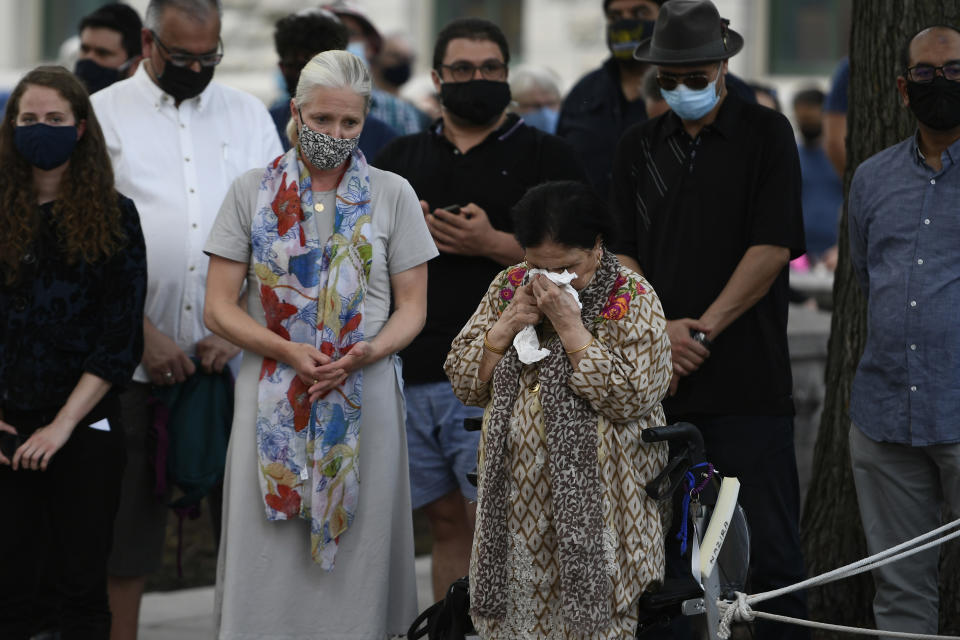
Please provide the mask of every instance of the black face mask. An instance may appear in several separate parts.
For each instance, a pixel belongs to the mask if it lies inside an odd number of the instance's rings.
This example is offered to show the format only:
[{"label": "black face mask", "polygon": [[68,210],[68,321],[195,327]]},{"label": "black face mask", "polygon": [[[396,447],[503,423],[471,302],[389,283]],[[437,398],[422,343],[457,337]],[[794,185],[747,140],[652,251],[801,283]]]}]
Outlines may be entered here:
[{"label": "black face mask", "polygon": [[907,82],[907,92],[909,100],[909,107],[919,121],[931,129],[943,131],[952,129],[960,125],[960,83],[938,76],[931,82],[923,83]]},{"label": "black face mask", "polygon": [[42,170],[50,170],[63,165],[68,161],[78,141],[78,130],[76,126],[53,126],[41,123],[31,125],[14,127],[14,144],[20,155],[32,165]]},{"label": "black face mask", "polygon": [[160,88],[174,98],[178,103],[199,95],[211,81],[214,73],[214,67],[202,66],[200,72],[195,72],[187,67],[178,67],[165,60],[165,67],[163,72],[157,76],[157,82]]},{"label": "black face mask", "polygon": [[638,44],[643,40],[652,35],[655,21],[651,21],[635,19],[620,19],[608,25],[607,30],[607,44],[614,58],[620,61],[634,61],[633,54]]},{"label": "black face mask", "polygon": [[811,144],[817,141],[820,137],[822,133],[822,126],[818,124],[813,125],[800,125],[799,129],[802,137],[807,144]]},{"label": "black face mask", "polygon": [[93,94],[122,79],[123,75],[120,69],[104,67],[91,59],[77,60],[75,66],[74,73],[85,85],[89,94]]},{"label": "black face mask", "polygon": [[444,107],[460,118],[476,125],[485,125],[490,123],[500,116],[509,103],[511,98],[509,83],[501,81],[479,80],[471,80],[466,82],[444,82],[441,86],[441,101]]},{"label": "black face mask", "polygon": [[391,66],[382,68],[382,73],[383,77],[390,85],[397,87],[401,86],[407,82],[411,75],[411,63],[408,61]]}]

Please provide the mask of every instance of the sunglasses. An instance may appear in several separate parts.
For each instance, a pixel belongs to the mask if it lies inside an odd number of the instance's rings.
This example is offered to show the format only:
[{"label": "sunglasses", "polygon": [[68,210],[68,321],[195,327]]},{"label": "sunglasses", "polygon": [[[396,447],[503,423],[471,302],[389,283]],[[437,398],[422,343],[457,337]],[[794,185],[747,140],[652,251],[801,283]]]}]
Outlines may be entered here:
[{"label": "sunglasses", "polygon": [[[657,82],[659,87],[664,90],[675,90],[679,84],[683,84],[693,90],[701,90],[707,87],[713,80],[704,72],[700,71],[687,73],[676,74],[660,71],[657,76]],[[717,76],[722,66],[718,67]]]}]

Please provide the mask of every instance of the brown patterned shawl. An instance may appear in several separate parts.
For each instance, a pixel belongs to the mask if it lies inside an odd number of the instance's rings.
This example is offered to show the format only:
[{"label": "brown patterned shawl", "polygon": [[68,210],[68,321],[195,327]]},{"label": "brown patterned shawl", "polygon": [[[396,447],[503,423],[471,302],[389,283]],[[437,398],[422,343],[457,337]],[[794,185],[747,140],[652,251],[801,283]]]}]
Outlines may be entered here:
[{"label": "brown patterned shawl", "polygon": [[[602,486],[599,474],[597,453],[599,441],[597,417],[587,400],[574,394],[568,385],[573,370],[559,337],[554,336],[543,346],[552,352],[539,365],[540,394],[549,458],[549,470],[554,507],[554,521],[557,537],[562,616],[570,628],[582,633],[591,633],[605,628],[611,619],[611,583],[605,570],[602,540]],[[509,536],[507,521],[509,486],[506,464],[510,420],[519,391],[519,378],[522,366],[512,345],[493,371],[493,401],[486,427],[484,457],[481,480],[483,498],[480,505],[476,567],[477,580],[471,587],[471,611],[481,616],[502,620],[507,610],[507,566]],[[620,266],[613,254],[605,250],[600,264],[589,285],[579,292],[584,325],[590,330],[596,323],[610,294],[615,288]]]}]

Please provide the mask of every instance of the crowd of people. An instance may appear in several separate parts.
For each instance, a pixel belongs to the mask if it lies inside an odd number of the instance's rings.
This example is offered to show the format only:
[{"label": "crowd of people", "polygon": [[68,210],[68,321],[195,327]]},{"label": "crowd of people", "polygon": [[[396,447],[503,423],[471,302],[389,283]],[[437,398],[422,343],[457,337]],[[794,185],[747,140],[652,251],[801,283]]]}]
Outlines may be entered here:
[{"label": "crowd of people", "polygon": [[[498,25],[480,18],[458,18],[438,30],[431,63],[432,100],[417,107],[400,96],[411,74],[412,48],[402,33],[384,36],[355,4],[341,0],[280,18],[273,38],[286,94],[272,106],[212,79],[224,54],[217,0],[149,0],[143,19],[126,4],[106,4],[79,23],[80,53],[74,71],[43,65],[25,75],[9,95],[0,137],[0,501],[11,515],[0,527],[7,556],[0,579],[0,637],[22,640],[52,630],[64,638],[136,639],[145,578],[160,569],[170,495],[156,479],[166,457],[169,395],[206,376],[236,378],[224,479],[209,495],[219,553],[214,614],[217,638],[381,639],[402,634],[417,614],[411,510],[422,509],[431,527],[433,596],[469,574],[471,618],[481,638],[634,638],[640,598],[670,576],[689,574],[689,553],[668,532],[683,520],[642,490],[667,465],[668,446],[640,439],[646,427],[686,420],[701,430],[710,462],[738,480],[753,542],[748,587],[756,593],[804,579],[787,320],[791,260],[835,266],[849,64],[844,60],[830,95],[810,87],[792,100],[799,140],[772,90],[736,79],[727,66],[745,43],[709,0],[602,0],[611,57],[563,96],[554,73],[537,67],[511,67],[510,46]],[[960,295],[953,254],[960,221],[952,212],[960,181],[960,31],[933,25],[904,44],[896,90],[917,119],[917,134],[859,166],[850,190],[850,256],[868,304],[869,333],[850,401],[852,464],[869,548],[877,552],[939,525],[944,503],[960,515],[960,434],[955,423],[960,336],[950,318]],[[875,615],[881,630],[937,633],[937,551],[876,571]],[[796,591],[764,603],[767,612],[806,618],[806,598]],[[757,622],[756,638],[807,639],[800,626]],[[689,638],[680,620],[644,637]]]}]

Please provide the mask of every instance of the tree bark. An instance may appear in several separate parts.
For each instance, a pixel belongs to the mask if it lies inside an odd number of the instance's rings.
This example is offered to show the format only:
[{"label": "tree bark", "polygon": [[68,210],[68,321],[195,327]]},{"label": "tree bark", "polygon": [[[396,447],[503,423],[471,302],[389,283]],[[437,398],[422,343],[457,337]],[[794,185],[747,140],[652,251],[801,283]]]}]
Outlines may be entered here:
[{"label": "tree bark", "polygon": [[[866,340],[866,307],[849,260],[846,198],[839,228],[839,259],[834,282],[834,308],[825,377],[826,395],[814,457],[812,482],[806,499],[801,532],[809,575],[814,576],[867,556],[852,475],[847,435],[851,426],[847,411],[854,374]],[[863,160],[914,134],[916,126],[912,114],[901,105],[896,89],[896,77],[901,74],[900,50],[911,37],[928,25],[960,25],[960,0],[854,0],[850,50],[851,76],[847,122],[847,164],[843,187],[846,195],[854,170]],[[875,588],[869,573],[809,590],[810,617],[814,620],[861,627],[873,627],[872,601]],[[955,543],[944,548],[941,558],[940,633],[960,634],[960,551]],[[819,639],[847,638],[845,634],[819,633],[813,636]]]}]

